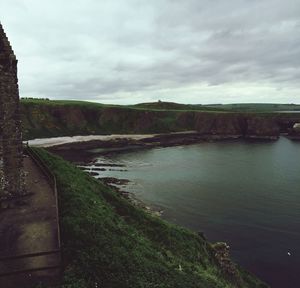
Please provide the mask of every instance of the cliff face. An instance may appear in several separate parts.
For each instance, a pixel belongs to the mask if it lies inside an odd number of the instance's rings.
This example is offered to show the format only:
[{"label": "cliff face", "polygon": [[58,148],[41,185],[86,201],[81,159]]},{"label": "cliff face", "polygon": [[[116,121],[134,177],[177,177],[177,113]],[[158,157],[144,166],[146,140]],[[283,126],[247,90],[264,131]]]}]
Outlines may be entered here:
[{"label": "cliff face", "polygon": [[179,127],[176,120],[178,113],[165,111],[150,111],[112,107],[104,108],[78,107],[79,106],[40,105],[22,105],[21,109],[23,128],[23,134],[25,139],[29,139],[43,137],[47,137],[96,134],[109,134],[113,133],[117,134],[128,133],[161,133],[173,131],[180,131],[185,130],[185,127]]},{"label": "cliff face", "polygon": [[246,133],[246,137],[250,138],[254,138],[275,137],[275,138],[279,136],[280,132],[280,120],[275,118],[257,117],[251,117],[253,118],[249,118],[246,120],[247,126]]},{"label": "cliff face", "polygon": [[279,115],[263,115],[258,114],[226,113],[211,113],[187,112],[182,114],[179,118],[189,124],[191,128],[197,131],[201,134],[210,135],[238,136],[248,138],[278,138],[281,132],[288,132],[290,128],[296,119],[290,117]]},{"label": "cliff face", "polygon": [[290,139],[296,140],[300,140],[300,121],[299,123],[295,123],[292,128],[289,129],[289,135]]},{"label": "cliff face", "polygon": [[201,135],[209,135],[223,137],[231,136],[236,137],[259,138],[275,138],[279,136],[280,132],[288,132],[295,123],[300,121],[300,115],[289,116],[277,114],[232,113],[212,112],[184,111],[166,111],[144,110],[122,107],[89,107],[77,105],[58,105],[32,104],[21,104],[21,114],[23,125],[23,133],[24,139],[77,135],[100,134],[127,134],[140,133],[138,134],[177,132],[182,131],[193,130],[197,131]]},{"label": "cliff face", "polygon": [[243,136],[246,132],[246,119],[242,116],[237,114],[217,113],[204,113],[206,114],[199,113],[195,113],[195,130],[202,134],[223,135]]}]

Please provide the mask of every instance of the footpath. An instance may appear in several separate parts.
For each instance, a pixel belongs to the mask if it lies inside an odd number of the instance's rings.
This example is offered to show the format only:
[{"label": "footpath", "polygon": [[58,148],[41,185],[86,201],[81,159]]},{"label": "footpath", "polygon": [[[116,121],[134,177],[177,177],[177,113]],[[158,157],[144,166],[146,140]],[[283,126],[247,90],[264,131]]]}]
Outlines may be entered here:
[{"label": "footpath", "polygon": [[26,195],[13,204],[8,202],[0,210],[0,287],[7,288],[33,287],[40,283],[48,283],[53,284],[59,280],[61,259],[59,234],[56,197],[52,186],[47,177],[31,157],[25,155],[24,160]]}]

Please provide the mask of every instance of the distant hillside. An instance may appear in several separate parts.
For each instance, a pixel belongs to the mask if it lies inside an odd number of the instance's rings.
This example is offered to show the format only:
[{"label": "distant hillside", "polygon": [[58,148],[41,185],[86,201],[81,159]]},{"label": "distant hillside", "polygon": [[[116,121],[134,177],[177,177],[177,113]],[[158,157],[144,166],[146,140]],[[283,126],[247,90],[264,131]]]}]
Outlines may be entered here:
[{"label": "distant hillside", "polygon": [[248,103],[244,104],[223,104],[225,105],[220,104],[206,105],[204,106],[215,110],[222,109],[223,111],[227,111],[248,112],[276,112],[299,111],[300,113],[300,105],[294,104],[284,104],[254,103]]},{"label": "distant hillside", "polygon": [[211,110],[215,110],[213,111],[219,110],[212,107],[212,108],[201,105],[181,104],[173,102],[167,102],[157,101],[159,102],[143,103],[142,103],[130,106],[130,107],[137,108],[148,109],[167,110],[204,110],[206,111]]},{"label": "distant hillside", "polygon": [[[228,136],[243,137],[277,137],[280,132],[288,132],[295,122],[300,122],[300,113],[282,113],[271,111],[266,111],[266,107],[274,107],[269,104],[262,104],[265,108],[260,111],[254,111],[246,103],[241,106],[228,105],[226,109],[220,109],[198,105],[188,105],[166,102],[148,103],[131,106],[109,105],[80,101],[58,101],[27,99],[21,101],[21,111],[23,135],[24,139],[64,136],[106,134],[138,134],[175,132],[195,130],[202,135],[218,135],[225,138]],[[281,105],[275,107],[286,110],[289,106]],[[244,112],[237,112],[244,106]]]},{"label": "distant hillside", "polygon": [[294,104],[276,104],[262,103],[228,104],[210,104],[206,105],[196,104],[181,104],[172,102],[168,102],[158,101],[159,102],[143,103],[133,105],[130,107],[147,109],[168,110],[187,110],[208,111],[231,112],[270,112],[291,111],[300,111],[300,105]]}]

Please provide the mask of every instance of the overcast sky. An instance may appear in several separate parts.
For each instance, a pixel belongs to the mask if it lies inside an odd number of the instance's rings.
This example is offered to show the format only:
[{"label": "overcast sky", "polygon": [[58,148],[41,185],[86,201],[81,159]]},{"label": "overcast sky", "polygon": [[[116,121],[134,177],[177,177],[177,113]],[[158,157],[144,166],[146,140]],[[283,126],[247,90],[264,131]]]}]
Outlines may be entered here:
[{"label": "overcast sky", "polygon": [[52,99],[77,99],[122,104],[155,101],[159,100],[186,103],[218,103],[265,102],[300,103],[300,0],[126,0],[0,0],[0,18],[19,60],[19,75],[20,93],[22,97],[46,97]]}]

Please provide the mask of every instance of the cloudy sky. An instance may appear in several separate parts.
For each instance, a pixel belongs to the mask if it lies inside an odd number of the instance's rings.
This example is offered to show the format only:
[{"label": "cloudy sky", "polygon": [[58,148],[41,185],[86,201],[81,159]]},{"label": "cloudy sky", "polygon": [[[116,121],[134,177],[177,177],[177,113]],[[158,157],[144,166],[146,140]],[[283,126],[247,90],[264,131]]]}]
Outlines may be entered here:
[{"label": "cloudy sky", "polygon": [[77,99],[109,103],[118,103],[122,104],[162,100],[186,103],[222,103],[263,102],[300,103],[300,0],[138,0],[0,0],[0,19],[9,37],[19,61],[19,72],[20,92],[22,97],[47,97],[51,99]]}]

